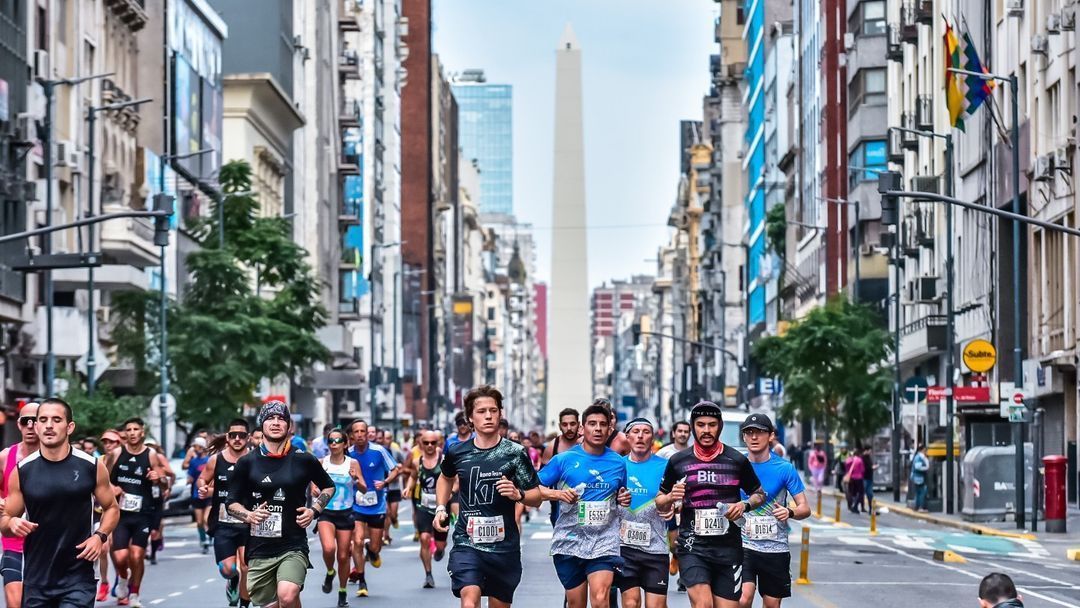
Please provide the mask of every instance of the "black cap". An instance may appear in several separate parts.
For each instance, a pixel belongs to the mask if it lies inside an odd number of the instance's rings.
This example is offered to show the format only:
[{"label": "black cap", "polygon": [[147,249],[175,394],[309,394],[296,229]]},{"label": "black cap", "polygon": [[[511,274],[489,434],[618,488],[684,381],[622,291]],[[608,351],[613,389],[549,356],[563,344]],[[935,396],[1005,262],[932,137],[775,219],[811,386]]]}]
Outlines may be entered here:
[{"label": "black cap", "polygon": [[769,417],[763,414],[755,413],[748,416],[740,425],[740,432],[744,431],[751,428],[758,429],[768,432],[775,432],[775,428]]},{"label": "black cap", "polygon": [[696,418],[707,416],[716,418],[722,420],[722,415],[720,407],[716,404],[710,401],[700,401],[691,409],[690,414],[691,424]]}]

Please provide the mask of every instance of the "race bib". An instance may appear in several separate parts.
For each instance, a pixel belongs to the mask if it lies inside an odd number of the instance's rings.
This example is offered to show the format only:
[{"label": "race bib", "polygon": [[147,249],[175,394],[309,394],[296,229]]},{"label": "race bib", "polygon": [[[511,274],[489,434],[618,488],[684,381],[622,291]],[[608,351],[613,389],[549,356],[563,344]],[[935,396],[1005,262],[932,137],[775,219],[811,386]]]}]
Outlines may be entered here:
[{"label": "race bib", "polygon": [[471,541],[476,544],[489,544],[503,541],[505,538],[505,525],[503,516],[492,516],[490,517],[470,517],[468,525],[468,535]]},{"label": "race bib", "polygon": [[648,547],[650,543],[652,534],[651,526],[647,523],[626,521],[624,520],[621,525],[620,530],[620,540],[623,545],[635,547]]},{"label": "race bib", "polygon": [[768,515],[763,516],[757,515],[745,515],[746,524],[743,528],[743,533],[744,537],[750,540],[782,540],[783,531],[778,521],[775,517]]},{"label": "race bib", "polygon": [[282,538],[282,514],[277,512],[272,512],[266,520],[258,524],[251,524],[250,532],[252,536],[263,538]]},{"label": "race bib", "polygon": [[239,524],[244,522],[234,517],[228,512],[225,504],[219,504],[219,511],[218,522],[225,524]]},{"label": "race bib", "polygon": [[121,496],[120,504],[120,508],[122,511],[135,512],[141,511],[144,496],[126,493]]},{"label": "race bib", "polygon": [[377,492],[373,490],[372,491],[364,492],[356,491],[356,500],[357,504],[363,507],[369,507],[376,506],[379,501]]},{"label": "race bib", "polygon": [[727,519],[721,514],[719,509],[697,509],[694,514],[694,522],[693,529],[695,534],[701,536],[718,536],[723,535],[727,532],[729,523]]},{"label": "race bib", "polygon": [[427,509],[433,509],[437,506],[436,494],[434,493],[422,492],[420,500],[420,506]]},{"label": "race bib", "polygon": [[151,488],[152,497],[156,499],[161,497],[161,489],[159,486],[155,485]]},{"label": "race bib", "polygon": [[598,526],[607,524],[609,520],[611,509],[611,503],[607,500],[602,501],[578,501],[578,519],[579,525],[586,526]]}]

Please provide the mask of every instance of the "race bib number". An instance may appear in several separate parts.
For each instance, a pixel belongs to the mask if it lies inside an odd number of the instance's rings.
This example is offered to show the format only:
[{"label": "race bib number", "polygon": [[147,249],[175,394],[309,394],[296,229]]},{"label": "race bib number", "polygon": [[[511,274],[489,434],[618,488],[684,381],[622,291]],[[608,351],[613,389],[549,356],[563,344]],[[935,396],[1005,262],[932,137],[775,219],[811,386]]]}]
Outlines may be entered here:
[{"label": "race bib number", "polygon": [[377,492],[373,490],[372,491],[364,492],[356,491],[356,500],[357,504],[363,507],[369,507],[376,506],[379,501]]},{"label": "race bib number", "polygon": [[719,509],[697,509],[694,514],[694,524],[693,529],[695,534],[701,536],[718,536],[723,535],[727,532],[729,523],[727,519],[720,513]]},{"label": "race bib number", "polygon": [[123,511],[136,512],[141,511],[143,501],[143,497],[139,495],[125,493],[122,496],[120,502],[120,509]]},{"label": "race bib number", "polygon": [[420,500],[420,506],[427,509],[433,509],[437,506],[436,494],[434,493],[422,492]]},{"label": "race bib number", "polygon": [[745,517],[746,523],[743,529],[743,533],[744,537],[750,540],[781,540],[782,530],[778,520],[772,516],[760,516],[748,515]]},{"label": "race bib number", "polygon": [[620,529],[620,540],[623,545],[635,547],[648,547],[650,543],[652,535],[652,531],[651,527],[648,523],[638,522],[632,522],[623,520]]},{"label": "race bib number", "polygon": [[493,516],[491,517],[470,517],[468,527],[468,534],[471,541],[477,544],[489,544],[503,541],[505,538],[505,525],[503,516]]},{"label": "race bib number", "polygon": [[610,518],[611,506],[610,501],[578,501],[578,521],[581,526],[598,526],[607,524]]},{"label": "race bib number", "polygon": [[225,504],[219,504],[219,511],[218,522],[225,524],[239,524],[244,522],[234,517],[228,512]]},{"label": "race bib number", "polygon": [[263,538],[282,538],[282,514],[277,512],[272,512],[266,520],[258,524],[251,524],[250,532],[252,536]]}]

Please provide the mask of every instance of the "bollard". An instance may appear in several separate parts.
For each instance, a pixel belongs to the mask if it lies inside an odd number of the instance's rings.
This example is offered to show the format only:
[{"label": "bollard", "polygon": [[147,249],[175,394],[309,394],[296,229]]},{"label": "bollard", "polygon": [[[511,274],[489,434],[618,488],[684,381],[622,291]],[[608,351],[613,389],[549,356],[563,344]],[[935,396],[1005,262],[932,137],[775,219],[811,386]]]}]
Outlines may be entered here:
[{"label": "bollard", "polygon": [[840,496],[836,496],[835,513],[834,521],[838,524],[841,520],[841,500]]},{"label": "bollard", "polygon": [[869,504],[870,518],[870,535],[877,535],[876,509],[873,500],[870,500]]},{"label": "bollard", "polygon": [[812,584],[808,578],[809,543],[810,535],[810,528],[807,526],[803,526],[802,533],[800,563],[799,576],[795,583],[798,585],[807,585]]},{"label": "bollard", "polygon": [[817,517],[820,518],[822,517],[822,504],[823,492],[819,490],[817,497]]}]

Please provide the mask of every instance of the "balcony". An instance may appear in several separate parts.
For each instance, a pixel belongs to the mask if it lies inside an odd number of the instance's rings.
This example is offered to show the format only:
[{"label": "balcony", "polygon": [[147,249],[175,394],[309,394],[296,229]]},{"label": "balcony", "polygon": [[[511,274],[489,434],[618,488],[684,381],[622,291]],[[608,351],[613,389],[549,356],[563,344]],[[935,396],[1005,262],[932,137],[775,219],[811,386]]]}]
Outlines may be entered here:
[{"label": "balcony", "polygon": [[146,25],[148,18],[145,8],[145,0],[104,0],[104,6],[133,32],[139,31]]},{"label": "balcony", "polygon": [[[149,282],[146,273],[140,268],[128,265],[112,264],[106,264],[94,269],[95,289],[106,291],[144,290],[149,289]],[[88,270],[81,268],[66,268],[52,271],[55,290],[70,291],[87,288]]]},{"label": "balcony", "polygon": [[359,66],[360,60],[359,53],[354,49],[347,46],[342,48],[338,55],[338,68],[340,73],[347,78],[359,78]]},{"label": "balcony", "polygon": [[918,44],[918,22],[916,18],[916,9],[913,3],[907,2],[901,6],[900,36],[903,43],[914,44]]},{"label": "balcony", "polygon": [[[100,249],[106,263],[132,266],[136,268],[144,268],[157,265],[159,261],[158,248],[153,245],[154,231],[152,221],[140,218],[124,218],[100,223]],[[129,210],[127,207],[106,205],[102,212],[110,213]]]},{"label": "balcony", "polygon": [[361,174],[362,155],[357,151],[345,149],[340,156],[339,173],[346,175],[357,175]]},{"label": "balcony", "polygon": [[887,25],[886,34],[887,39],[886,52],[886,59],[889,61],[902,62],[904,58],[904,53],[902,45],[904,41],[902,37],[899,25],[891,23]]},{"label": "balcony", "polygon": [[362,9],[362,0],[339,0],[338,21],[338,26],[341,31],[360,31],[360,20]]},{"label": "balcony", "polygon": [[359,127],[361,123],[361,108],[358,100],[346,97],[342,97],[339,104],[339,125],[346,127]]},{"label": "balcony", "polygon": [[900,359],[905,362],[917,362],[931,357],[944,350],[947,342],[946,325],[946,315],[927,315],[901,328],[900,335]]},{"label": "balcony", "polygon": [[[914,151],[918,152],[919,146],[919,135],[909,132],[901,132],[901,144],[903,149]],[[915,130],[915,118],[913,113],[909,112],[904,112],[901,116],[901,126],[906,129]]]}]

